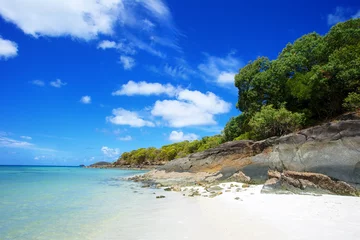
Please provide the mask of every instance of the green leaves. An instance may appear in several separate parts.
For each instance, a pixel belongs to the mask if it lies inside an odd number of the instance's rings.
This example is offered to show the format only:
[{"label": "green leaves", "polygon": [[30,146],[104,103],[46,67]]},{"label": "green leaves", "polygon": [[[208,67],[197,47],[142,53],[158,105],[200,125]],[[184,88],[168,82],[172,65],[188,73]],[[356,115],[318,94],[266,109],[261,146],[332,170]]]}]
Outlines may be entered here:
[{"label": "green leaves", "polygon": [[[279,55],[277,59],[271,61],[265,57],[261,57],[245,66],[235,77],[235,84],[239,91],[239,96],[237,106],[247,117],[241,120],[231,119],[224,129],[225,140],[233,139],[245,133],[251,133],[254,129],[254,121],[250,124],[249,120],[253,118],[260,110],[265,111],[263,107],[271,104],[274,109],[282,110],[282,105],[291,112],[305,113],[307,123],[316,122],[333,117],[343,112],[349,103],[343,105],[344,99],[352,92],[360,88],[360,19],[353,19],[335,26],[324,37],[316,33],[312,33],[302,36],[293,43],[286,46]],[[259,134],[267,137],[270,134]],[[251,136],[249,134],[242,136]]]},{"label": "green leaves", "polygon": [[272,105],[266,105],[261,108],[261,111],[256,113],[250,120],[249,125],[252,129],[251,135],[256,139],[263,139],[274,136],[280,136],[285,134],[290,133],[296,130],[302,126],[304,121],[304,114],[298,113],[293,113],[285,109],[285,107],[281,107],[280,109],[274,109]]},{"label": "green leaves", "polygon": [[155,165],[162,164],[165,162],[170,161],[176,158],[180,158],[196,152],[201,151],[218,146],[219,144],[223,143],[223,139],[221,135],[218,135],[210,137],[204,137],[203,139],[190,142],[189,141],[185,141],[164,146],[159,149],[153,147],[147,148],[142,148],[128,152],[124,152],[115,164],[120,165]]}]

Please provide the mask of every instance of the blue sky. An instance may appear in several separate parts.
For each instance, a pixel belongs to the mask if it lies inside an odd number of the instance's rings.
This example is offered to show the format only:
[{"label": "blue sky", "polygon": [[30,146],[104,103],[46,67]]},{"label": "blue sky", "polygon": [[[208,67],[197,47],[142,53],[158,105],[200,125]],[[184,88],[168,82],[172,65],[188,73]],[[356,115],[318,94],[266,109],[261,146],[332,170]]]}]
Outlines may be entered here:
[{"label": "blue sky", "polygon": [[268,56],[273,60],[286,44],[307,33],[315,31],[324,35],[335,23],[360,17],[360,1],[300,1],[295,4],[290,1],[258,1],[166,0],[80,0],[74,1],[50,0],[0,0],[0,164],[86,165],[98,161],[114,161],[122,152],[144,147],[157,147],[177,141],[198,139],[202,137],[220,133],[229,118],[239,114],[235,107],[237,99],[237,91],[233,84],[233,76],[247,62],[261,56]]}]

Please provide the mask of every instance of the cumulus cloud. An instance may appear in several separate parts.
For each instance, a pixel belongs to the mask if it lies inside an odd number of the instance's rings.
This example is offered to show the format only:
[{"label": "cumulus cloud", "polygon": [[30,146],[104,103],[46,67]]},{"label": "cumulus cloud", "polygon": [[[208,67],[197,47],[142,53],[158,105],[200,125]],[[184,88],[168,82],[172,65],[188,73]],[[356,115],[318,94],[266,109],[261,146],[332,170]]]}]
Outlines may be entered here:
[{"label": "cumulus cloud", "polygon": [[43,81],[39,80],[34,80],[30,82],[31,84],[42,87],[46,85],[45,84]]},{"label": "cumulus cloud", "polygon": [[199,139],[199,136],[195,134],[191,133],[187,134],[185,134],[181,131],[172,131],[169,137],[169,140],[175,142],[179,142],[187,140],[188,141],[193,141]]},{"label": "cumulus cloud", "polygon": [[98,45],[98,50],[99,48],[104,50],[106,49],[110,49],[118,47],[117,46],[116,42],[107,40],[105,40],[101,42]]},{"label": "cumulus cloud", "polygon": [[170,100],[156,101],[156,102],[151,112],[152,116],[160,117],[167,122],[169,126],[176,127],[194,126],[207,125],[213,125],[217,124],[214,118],[215,115],[230,112],[231,104],[226,102],[214,94],[215,93],[208,92],[204,94],[198,91],[182,90],[177,96],[177,100]]},{"label": "cumulus cloud", "polygon": [[118,136],[117,140],[124,141],[131,141],[132,139],[132,137],[128,135],[129,136],[119,137]]},{"label": "cumulus cloud", "polygon": [[112,93],[113,96],[117,96],[124,95],[128,96],[139,95],[149,96],[152,95],[160,95],[164,94],[170,96],[174,96],[179,90],[179,88],[177,88],[170,84],[150,83],[144,82],[146,81],[139,82],[129,81],[129,82],[123,85],[122,85],[120,89]]},{"label": "cumulus cloud", "polygon": [[63,86],[67,85],[67,83],[63,82],[59,79],[58,79],[55,81],[50,82],[50,85],[56,88],[61,88]]},{"label": "cumulus cloud", "polygon": [[110,148],[106,146],[103,146],[101,149],[101,150],[105,156],[110,158],[119,157],[120,153],[120,150],[117,148]]},{"label": "cumulus cloud", "polygon": [[353,15],[351,15],[355,12],[350,8],[346,8],[338,6],[336,8],[334,13],[328,14],[327,18],[327,22],[329,26],[334,25],[338,23],[343,22],[349,19],[354,18],[352,19],[360,18],[360,10],[356,13]]},{"label": "cumulus cloud", "polygon": [[244,64],[238,59],[234,57],[234,53],[232,52],[227,55],[228,56],[222,57],[215,57],[217,56],[206,55],[206,58],[204,62],[198,65],[198,68],[205,78],[220,85],[220,86],[224,86],[234,84],[234,77],[236,73]]},{"label": "cumulus cloud", "polygon": [[18,46],[15,42],[1,38],[1,35],[0,37],[0,60],[3,59],[7,59],[15,57],[18,55]]},{"label": "cumulus cloud", "polygon": [[90,40],[96,38],[100,35],[115,36],[115,29],[119,27],[123,29],[122,33],[135,30],[140,31],[144,29],[144,25],[151,28],[160,27],[167,28],[173,30],[172,18],[169,9],[163,0],[140,0],[136,1],[120,0],[79,0],[73,1],[53,0],[49,1],[41,0],[18,0],[14,1],[0,0],[0,14],[5,20],[14,24],[25,33],[37,37],[43,36],[56,37],[69,36],[77,39]]},{"label": "cumulus cloud", "polygon": [[113,115],[106,118],[107,121],[112,123],[116,125],[128,125],[132,127],[153,127],[155,126],[153,122],[145,120],[138,115],[138,113],[130,111],[120,108],[116,109],[113,109],[112,113]]},{"label": "cumulus cloud", "polygon": [[27,140],[32,140],[32,137],[26,136],[21,136],[20,138]]},{"label": "cumulus cloud", "polygon": [[84,104],[90,104],[91,102],[91,97],[89,96],[83,96],[82,98],[81,96],[80,102]]},{"label": "cumulus cloud", "polygon": [[135,59],[131,57],[122,55],[121,57],[120,55],[120,63],[124,66],[122,67],[126,70],[129,70],[133,68],[135,65]]}]

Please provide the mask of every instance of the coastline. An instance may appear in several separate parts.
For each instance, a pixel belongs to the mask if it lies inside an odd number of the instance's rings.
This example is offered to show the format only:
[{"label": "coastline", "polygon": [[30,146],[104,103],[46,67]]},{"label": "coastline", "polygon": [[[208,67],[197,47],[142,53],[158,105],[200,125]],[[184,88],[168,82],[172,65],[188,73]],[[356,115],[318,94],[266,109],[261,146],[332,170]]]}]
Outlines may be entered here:
[{"label": "coastline", "polygon": [[[196,189],[201,193],[205,189],[201,186],[186,187],[181,188],[180,192],[168,191],[163,188],[158,189],[148,188],[142,188],[141,184],[137,184],[134,193],[143,196],[150,195],[148,202],[140,207],[141,213],[136,211],[130,212],[126,223],[121,228],[115,223],[108,224],[102,229],[101,233],[92,239],[135,239],[162,240],[199,239],[214,240],[223,239],[227,240],[242,239],[313,239],[323,238],[330,239],[360,239],[360,222],[358,222],[360,198],[331,195],[312,196],[308,195],[261,194],[262,185],[252,185],[244,187],[241,183],[229,182],[220,184],[222,193],[214,198],[200,196],[196,195],[192,197],[187,195]],[[165,197],[162,199],[156,199],[161,195]]]}]

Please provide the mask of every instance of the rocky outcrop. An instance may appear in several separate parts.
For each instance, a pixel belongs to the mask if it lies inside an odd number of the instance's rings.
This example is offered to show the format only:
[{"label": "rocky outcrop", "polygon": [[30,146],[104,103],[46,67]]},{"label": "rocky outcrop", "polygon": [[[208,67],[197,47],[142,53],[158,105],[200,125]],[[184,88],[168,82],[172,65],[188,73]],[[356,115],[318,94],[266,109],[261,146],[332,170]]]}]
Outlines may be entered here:
[{"label": "rocky outcrop", "polygon": [[265,182],[262,192],[265,193],[309,193],[307,192],[316,193],[338,194],[342,195],[357,196],[358,192],[356,188],[345,182],[341,181],[336,181],[325,175],[317,173],[286,171],[282,173],[275,171],[269,170],[268,174],[270,179]]},{"label": "rocky outcrop", "polygon": [[159,168],[155,171],[148,173],[148,178],[157,179],[157,175],[161,176],[162,180],[166,178],[164,173],[179,173],[187,174],[187,182],[191,182],[189,175],[198,176],[198,172],[204,176],[200,179],[193,179],[193,182],[199,181],[219,181],[235,179],[239,181],[256,183],[268,181],[268,170],[271,169],[281,172],[286,171],[307,172],[318,173],[326,175],[331,179],[345,182],[353,184],[360,184],[360,120],[340,120],[302,130],[298,132],[280,137],[275,137],[260,141],[234,141],[223,144],[218,147],[201,152],[192,154],[184,158],[174,160]]}]

